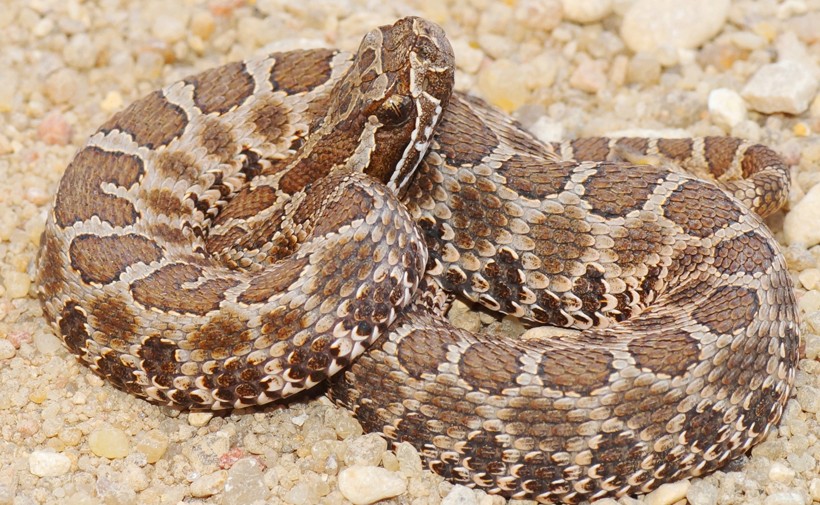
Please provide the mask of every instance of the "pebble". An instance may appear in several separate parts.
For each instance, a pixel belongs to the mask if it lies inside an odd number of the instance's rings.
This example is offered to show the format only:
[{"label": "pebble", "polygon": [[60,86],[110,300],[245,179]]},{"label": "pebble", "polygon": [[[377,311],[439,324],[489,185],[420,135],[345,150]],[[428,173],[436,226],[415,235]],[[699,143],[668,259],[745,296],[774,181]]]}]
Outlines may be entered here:
[{"label": "pebble", "polygon": [[686,492],[686,498],[690,505],[716,505],[718,500],[718,488],[714,485],[704,480],[696,480]]},{"label": "pebble", "polygon": [[448,494],[441,500],[441,505],[479,505],[479,503],[474,492],[470,489],[462,485],[454,485]]},{"label": "pebble", "polygon": [[53,111],[45,116],[37,129],[38,138],[45,143],[49,145],[57,145],[62,146],[67,145],[71,137],[71,127],[64,116],[58,111]]},{"label": "pebble", "polygon": [[659,60],[649,53],[641,52],[630,59],[627,66],[626,77],[627,82],[645,85],[651,85],[657,83],[661,76],[662,68]]},{"label": "pebble", "polygon": [[808,385],[798,390],[796,397],[803,411],[814,414],[820,413],[820,389]]},{"label": "pebble", "polygon": [[820,478],[816,478],[811,479],[809,486],[809,492],[812,500],[816,502],[820,502]]},{"label": "pebble", "polygon": [[608,81],[606,73],[606,62],[599,60],[590,60],[588,59],[580,63],[576,69],[571,73],[569,84],[574,88],[590,93],[596,93],[605,87]]},{"label": "pebble", "polygon": [[3,273],[3,285],[6,291],[6,296],[13,299],[26,297],[28,295],[31,283],[30,277],[24,272],[10,270]]},{"label": "pebble", "polygon": [[739,93],[731,89],[725,88],[718,88],[711,91],[708,97],[707,104],[708,110],[714,122],[728,130],[747,119],[747,111],[745,102]]},{"label": "pebble", "polygon": [[789,490],[787,491],[780,491],[767,496],[763,502],[763,505],[808,505],[807,498],[804,494],[796,490]]},{"label": "pebble", "polygon": [[809,290],[816,289],[820,288],[820,269],[816,268],[809,268],[804,270],[798,274],[798,278],[803,287]]},{"label": "pebble", "polygon": [[646,505],[671,505],[684,498],[690,486],[690,482],[686,480],[664,484],[660,486],[655,490],[645,496],[643,500]]},{"label": "pebble", "polygon": [[820,243],[820,226],[816,225],[820,222],[820,184],[816,184],[810,189],[802,199],[793,206],[788,214],[786,214],[783,225],[783,230],[786,242],[790,244],[801,244],[806,247],[810,247]]},{"label": "pebble", "polygon": [[624,15],[620,31],[626,45],[634,52],[644,51],[655,52],[665,46],[677,49],[693,49],[705,43],[721,30],[729,14],[730,0],[690,0],[683,2],[676,0],[637,0],[630,4]]},{"label": "pebble", "polygon": [[807,110],[818,88],[818,79],[813,74],[812,70],[805,65],[790,60],[786,60],[763,66],[753,75],[741,92],[751,108],[759,112],[768,114],[781,112],[792,114],[799,114]]},{"label": "pebble", "polygon": [[0,339],[0,360],[5,360],[13,358],[16,354],[16,350],[14,346],[11,342],[6,339]]},{"label": "pebble", "polygon": [[39,477],[55,477],[66,474],[71,469],[71,461],[65,454],[48,451],[37,450],[32,452],[28,458],[29,471],[33,474]]},{"label": "pebble", "polygon": [[565,18],[571,21],[579,23],[591,23],[599,21],[610,14],[613,4],[613,0],[562,0],[563,10],[563,14]]},{"label": "pebble", "polygon": [[387,449],[387,442],[380,434],[374,433],[370,433],[359,437],[351,441],[344,457],[344,462],[346,466],[360,465],[369,466],[378,465],[381,460],[382,455]]},{"label": "pebble", "polygon": [[788,484],[795,478],[795,471],[780,462],[774,462],[769,469],[768,476],[773,481]]},{"label": "pebble", "polygon": [[223,505],[240,505],[251,504],[258,500],[264,500],[269,493],[267,486],[264,483],[261,465],[257,459],[252,457],[239,459],[227,472],[228,476],[224,486],[223,501]]},{"label": "pebble", "polygon": [[500,59],[489,62],[478,75],[477,87],[487,101],[507,112],[512,112],[524,104],[529,96],[524,73],[519,71],[520,64],[515,63],[507,59]]},{"label": "pebble", "polygon": [[211,474],[201,475],[192,482],[190,488],[192,496],[200,498],[215,495],[224,489],[228,476],[228,472],[224,470],[220,470]]},{"label": "pebble", "polygon": [[89,447],[94,454],[98,456],[110,459],[117,459],[126,457],[129,453],[130,449],[130,441],[128,435],[123,431],[117,428],[106,425],[96,429],[89,434],[88,439]]},{"label": "pebble", "polygon": [[376,466],[365,466],[357,465],[346,468],[339,473],[338,480],[339,489],[346,499],[356,505],[368,505],[384,499],[396,496],[404,492],[407,486],[405,480],[395,473]]},{"label": "pebble", "polygon": [[213,417],[213,412],[190,412],[188,415],[188,422],[191,426],[198,427],[206,426]]}]

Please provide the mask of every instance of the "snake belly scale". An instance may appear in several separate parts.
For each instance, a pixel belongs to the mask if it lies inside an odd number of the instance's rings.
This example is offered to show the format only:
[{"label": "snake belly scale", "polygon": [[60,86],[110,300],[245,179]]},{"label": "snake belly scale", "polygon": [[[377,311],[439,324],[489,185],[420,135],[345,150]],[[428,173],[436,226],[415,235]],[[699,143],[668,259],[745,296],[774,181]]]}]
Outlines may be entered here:
[{"label": "snake belly scale", "polygon": [[[356,55],[330,50],[291,51],[233,63],[179,81],[138,101],[108,120],[81,148],[63,175],[42,239],[36,278],[44,313],[71,352],[115,387],[157,403],[196,409],[237,408],[281,399],[331,377],[330,396],[355,412],[365,428],[417,446],[430,468],[452,480],[508,496],[558,504],[648,491],[665,482],[714,471],[759,442],[779,420],[793,382],[799,343],[798,316],[791,281],[777,244],[761,219],[785,203],[789,187],[788,170],[770,149],[731,138],[669,139],[581,139],[554,145],[540,143],[508,117],[474,97],[453,91],[454,56],[441,27],[419,18],[406,18],[367,33]],[[444,297],[461,296],[496,311],[567,329],[561,336],[517,339],[474,334],[452,326],[441,315]]]}]

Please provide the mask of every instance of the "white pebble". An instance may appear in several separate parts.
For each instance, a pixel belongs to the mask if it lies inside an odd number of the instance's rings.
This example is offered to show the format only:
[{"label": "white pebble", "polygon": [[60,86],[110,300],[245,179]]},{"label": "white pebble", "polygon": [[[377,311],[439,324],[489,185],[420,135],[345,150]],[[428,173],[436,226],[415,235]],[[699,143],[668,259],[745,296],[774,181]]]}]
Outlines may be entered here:
[{"label": "white pebble", "polygon": [[347,466],[360,465],[367,466],[380,464],[382,454],[387,450],[387,442],[381,435],[374,433],[370,433],[357,438],[351,441],[344,457],[344,461]]},{"label": "white pebble", "polygon": [[201,498],[204,497],[208,497],[218,493],[223,489],[227,480],[227,471],[221,470],[211,474],[203,475],[197,478],[192,482],[190,487],[192,496]]},{"label": "white pebble", "polygon": [[123,431],[117,428],[110,426],[104,426],[91,432],[88,437],[88,443],[91,450],[95,455],[111,459],[117,459],[126,457],[130,449],[130,441],[128,435]]},{"label": "white pebble", "polygon": [[820,502],[820,478],[813,478],[809,485],[809,492],[813,501]]},{"label": "white pebble", "polygon": [[684,498],[690,486],[690,482],[687,480],[678,481],[678,482],[663,484],[654,491],[648,494],[644,499],[644,503],[647,505],[670,505]]},{"label": "white pebble", "polygon": [[591,93],[595,93],[605,87],[608,81],[605,62],[597,60],[585,60],[580,63],[570,76],[569,84],[574,88]]},{"label": "white pebble", "polygon": [[188,422],[191,426],[198,427],[206,426],[213,417],[213,412],[190,412],[188,415]]},{"label": "white pebble", "polygon": [[612,9],[612,0],[562,0],[564,16],[568,20],[579,23],[590,23],[599,21],[608,15]]},{"label": "white pebble", "polygon": [[368,505],[387,498],[393,497],[405,492],[407,486],[405,480],[395,473],[376,466],[362,466],[356,465],[342,470],[338,477],[339,489],[346,499],[350,501],[355,505]]},{"label": "white pebble", "polygon": [[479,504],[474,491],[462,485],[455,485],[445,497],[441,500],[441,505],[479,505]]},{"label": "white pebble", "polygon": [[746,119],[747,115],[747,111],[745,102],[739,93],[731,89],[725,88],[719,88],[711,91],[708,98],[708,110],[715,123],[725,128],[730,129]]},{"label": "white pebble", "polygon": [[788,484],[794,479],[795,475],[795,471],[789,468],[785,465],[779,462],[775,462],[770,466],[768,474],[769,478],[773,481]]},{"label": "white pebble", "polygon": [[630,5],[624,16],[620,31],[626,45],[635,52],[642,51],[654,52],[665,46],[677,49],[694,49],[706,42],[721,30],[726,20],[730,5],[730,0],[691,0],[684,2],[677,0],[637,0]]},{"label": "white pebble", "polygon": [[788,490],[775,493],[768,496],[764,501],[764,505],[807,505],[806,497],[801,493],[795,490]]},{"label": "white pebble", "polygon": [[38,450],[31,453],[28,458],[29,470],[31,473],[40,477],[54,477],[66,474],[70,470],[71,464],[71,460],[63,454],[49,451],[42,451]]},{"label": "white pebble", "polygon": [[742,91],[742,95],[754,110],[767,114],[781,112],[792,114],[799,114],[807,110],[810,102],[818,88],[818,80],[807,66],[791,60],[786,60],[761,67],[752,77]]},{"label": "white pebble", "polygon": [[690,505],[716,505],[718,498],[718,490],[716,486],[707,482],[702,480],[698,480],[692,484],[686,494],[686,498]]},{"label": "white pebble", "polygon": [[3,273],[4,280],[3,284],[6,290],[6,295],[10,298],[22,298],[28,295],[28,293],[31,283],[30,277],[24,272],[10,270]]},{"label": "white pebble", "polygon": [[803,287],[809,290],[820,288],[820,269],[816,268],[810,268],[803,271],[798,274],[798,278]]},{"label": "white pebble", "polygon": [[820,243],[820,226],[816,226],[820,219],[820,183],[811,188],[803,198],[798,203],[794,205],[789,213],[785,217],[783,226],[786,242],[790,244],[795,244],[799,243],[807,247]]},{"label": "white pebble", "polygon": [[815,414],[820,413],[820,389],[807,385],[797,390],[796,398],[804,412]]},{"label": "white pebble", "polygon": [[13,344],[6,339],[0,339],[0,360],[4,360],[13,358],[16,354],[16,350]]},{"label": "white pebble", "polygon": [[224,505],[238,505],[251,504],[258,500],[265,500],[269,492],[268,487],[264,484],[261,466],[256,458],[249,457],[238,460],[229,470],[228,477],[224,487],[223,502]]}]

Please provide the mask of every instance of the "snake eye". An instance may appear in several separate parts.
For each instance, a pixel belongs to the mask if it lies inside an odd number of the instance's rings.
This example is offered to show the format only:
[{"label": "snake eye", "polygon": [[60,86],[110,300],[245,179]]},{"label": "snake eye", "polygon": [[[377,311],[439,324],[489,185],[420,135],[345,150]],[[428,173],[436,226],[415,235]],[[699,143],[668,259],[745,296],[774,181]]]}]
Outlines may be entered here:
[{"label": "snake eye", "polygon": [[378,120],[385,126],[399,126],[405,123],[410,119],[413,109],[413,101],[409,96],[403,95],[392,95],[379,106],[375,113]]}]

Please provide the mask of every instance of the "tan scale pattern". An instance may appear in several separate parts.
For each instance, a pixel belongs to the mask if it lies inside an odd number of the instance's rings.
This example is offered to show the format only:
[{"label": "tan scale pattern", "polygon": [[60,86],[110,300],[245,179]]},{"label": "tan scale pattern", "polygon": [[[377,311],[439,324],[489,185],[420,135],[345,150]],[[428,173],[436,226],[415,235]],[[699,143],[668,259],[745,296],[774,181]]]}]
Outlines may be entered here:
[{"label": "tan scale pattern", "polygon": [[[67,169],[46,226],[36,271],[44,313],[71,352],[118,388],[157,403],[216,409],[268,403],[307,388],[348,367],[330,387],[334,399],[353,410],[366,428],[418,446],[430,468],[452,480],[508,496],[555,504],[648,491],[665,482],[718,469],[760,441],[779,419],[793,381],[799,340],[796,303],[782,254],[760,218],[782,206],[788,191],[787,169],[770,149],[735,139],[580,139],[550,146],[541,144],[511,119],[476,98],[452,93],[454,56],[440,28],[416,17],[368,32],[356,56],[332,50],[292,51],[234,63],[198,74],[147,96],[114,116],[83,146]],[[471,334],[442,319],[447,291],[483,304],[486,308],[569,329],[559,336],[518,339]],[[716,185],[686,174],[714,178]]]}]

